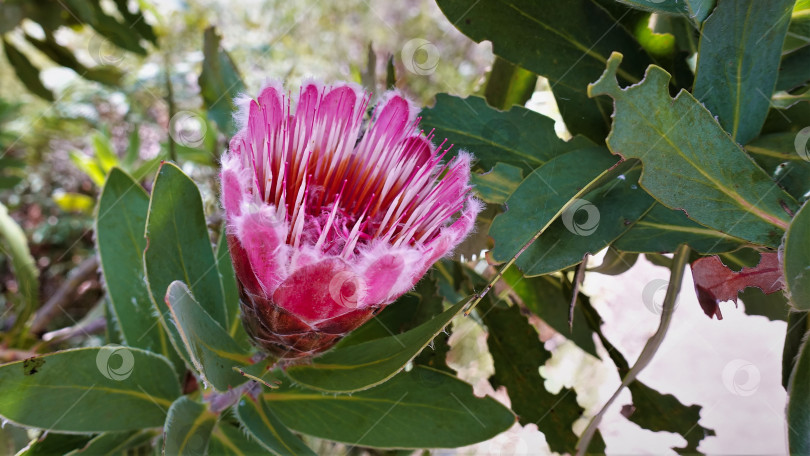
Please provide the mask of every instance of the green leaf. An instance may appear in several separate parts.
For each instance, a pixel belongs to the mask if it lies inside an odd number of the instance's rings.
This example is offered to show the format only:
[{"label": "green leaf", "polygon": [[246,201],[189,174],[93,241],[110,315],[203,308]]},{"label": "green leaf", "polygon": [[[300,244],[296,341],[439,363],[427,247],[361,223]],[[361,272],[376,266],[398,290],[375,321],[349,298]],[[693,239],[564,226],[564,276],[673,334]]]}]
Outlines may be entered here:
[{"label": "green leaf", "polygon": [[704,21],[712,11],[717,0],[615,0],[621,3],[628,5],[641,10],[648,11],[656,13],[678,15],[687,17],[698,25]]},{"label": "green leaf", "polygon": [[447,138],[447,142],[455,145],[451,152],[455,150],[468,150],[474,152],[477,166],[484,170],[491,170],[498,162],[521,168],[525,174],[563,153],[574,149],[593,145],[584,138],[575,138],[568,142],[561,140],[556,134],[553,120],[521,106],[513,106],[509,111],[500,111],[489,106],[483,98],[477,97],[460,98],[445,94],[437,94],[434,107],[422,111],[421,127],[427,132],[434,128],[436,138]]},{"label": "green leaf", "polygon": [[745,149],[760,166],[789,193],[797,199],[802,199],[810,189],[810,162],[798,154],[801,146],[801,133],[787,132],[770,134],[761,136],[745,146]]},{"label": "green leaf", "polygon": [[744,144],[757,136],[765,120],[777,79],[781,52],[790,19],[790,14],[795,0],[728,0],[720,2],[702,27],[694,89],[694,94],[719,120],[724,129],[739,143]]},{"label": "green leaf", "polygon": [[232,116],[234,109],[233,99],[246,88],[233,61],[225,50],[220,47],[221,39],[213,27],[207,27],[204,33],[203,55],[204,54],[202,71],[199,78],[199,85],[204,104],[208,111],[209,118],[218,124],[220,130],[228,136],[235,134]]},{"label": "green leaf", "polygon": [[29,249],[27,239],[21,227],[9,214],[6,206],[0,203],[0,250],[10,261],[11,265],[21,298],[20,307],[16,314],[16,321],[15,326],[19,328],[28,323],[29,318],[39,305],[39,271]]},{"label": "green leaf", "polygon": [[495,240],[495,246],[491,254],[496,261],[505,261],[515,255],[538,233],[543,233],[573,200],[590,190],[589,185],[605,175],[611,175],[610,168],[617,164],[617,159],[609,154],[602,148],[593,147],[571,151],[552,159],[528,175],[506,201],[506,212],[495,217],[488,234]]},{"label": "green leaf", "polygon": [[267,405],[264,399],[260,397],[255,401],[248,397],[243,396],[235,408],[236,416],[247,432],[251,436],[266,450],[277,456],[296,455],[316,455],[313,451],[296,436],[281,422]]},{"label": "green leaf", "polygon": [[5,52],[6,58],[13,68],[18,78],[26,87],[30,91],[34,94],[47,101],[53,102],[55,99],[53,93],[43,85],[40,79],[40,70],[33,65],[26,55],[13,46],[7,39],[3,38],[2,42]]},{"label": "green leaf", "polygon": [[241,343],[247,343],[247,333],[242,329],[240,317],[240,300],[237,281],[227,243],[226,228],[223,224],[216,248],[216,257],[218,270],[223,287],[224,299],[226,310],[227,324],[224,328],[228,331],[229,335]]},{"label": "green leaf", "polygon": [[797,357],[809,328],[808,311],[797,311],[792,309],[788,311],[787,324],[787,330],[783,348],[782,361],[782,384],[786,391],[788,389],[789,381],[796,362]]},{"label": "green leaf", "polygon": [[[656,202],[637,185],[641,172],[641,163],[637,160],[627,160],[617,165],[599,179],[603,184],[594,184],[589,186],[589,191],[576,200],[562,212],[561,216],[553,221],[537,240],[530,245],[518,258],[517,264],[527,276],[542,275],[561,270],[580,263],[585,254],[594,254],[605,248],[634,225]],[[516,201],[512,204],[531,204]]]},{"label": "green leaf", "polygon": [[312,360],[310,364],[289,367],[285,373],[297,383],[317,390],[331,392],[349,392],[363,390],[380,384],[391,378],[426,347],[465,306],[467,300],[462,300],[454,306],[423,324],[400,335],[395,335],[333,350]]},{"label": "green leaf", "polygon": [[498,109],[505,110],[514,105],[523,106],[532,97],[537,81],[537,76],[533,73],[496,56],[495,61],[489,74],[484,94],[488,104]]},{"label": "green leaf", "polygon": [[746,314],[763,316],[773,321],[787,321],[790,306],[784,294],[780,292],[766,294],[756,287],[748,287],[739,293],[739,297],[744,304]]},{"label": "green leaf", "polygon": [[90,433],[123,431],[162,426],[166,417],[166,410],[181,393],[174,367],[163,357],[137,348],[117,346],[106,346],[62,351],[0,366],[0,416],[23,426],[46,429],[58,432]]},{"label": "green leaf", "polygon": [[788,432],[788,446],[791,454],[810,454],[810,347],[810,338],[805,337],[797,356],[790,378],[788,386],[787,422]]},{"label": "green leaf", "polygon": [[113,66],[102,66],[91,68],[86,67],[80,62],[76,58],[70,50],[58,44],[51,33],[45,33],[45,40],[40,40],[25,33],[26,40],[60,66],[66,67],[71,69],[81,77],[113,86],[117,86],[123,74]]},{"label": "green leaf", "polygon": [[24,449],[14,456],[50,456],[58,454],[65,454],[82,447],[89,441],[91,437],[87,435],[63,434],[48,433],[33,441]]},{"label": "green leaf", "polygon": [[620,275],[632,268],[635,264],[638,258],[639,254],[634,252],[630,252],[620,251],[611,246],[608,249],[600,265],[592,268],[588,268],[587,272],[593,272],[608,275]]},{"label": "green leaf", "polygon": [[96,243],[109,301],[125,344],[164,355],[174,364],[179,374],[185,372],[185,366],[172,346],[164,329],[158,324],[145,279],[143,263],[143,252],[147,242],[144,236],[149,200],[148,195],[140,185],[118,168],[113,168],[101,192],[95,224]]},{"label": "green leaf", "polygon": [[787,212],[796,206],[794,199],[769,178],[722,129],[715,118],[689,93],[682,90],[673,101],[667,89],[670,74],[655,65],[650,67],[644,82],[625,89],[620,88],[616,79],[616,72],[622,60],[622,55],[613,54],[602,77],[588,88],[591,95],[610,95],[615,101],[614,125],[607,142],[612,151],[626,158],[637,158],[643,161],[644,168],[640,183],[652,196],[668,207],[682,209],[695,221],[736,237],[771,247],[777,247],[790,218]]},{"label": "green leaf", "polygon": [[805,203],[796,215],[787,232],[785,238],[782,258],[785,281],[785,292],[794,308],[801,310],[810,310],[810,265],[807,260],[810,256],[810,204]]},{"label": "green leaf", "polygon": [[357,446],[380,448],[453,448],[468,445],[489,439],[511,427],[515,421],[514,415],[505,407],[490,397],[479,398],[474,395],[471,386],[446,373],[425,367],[415,367],[411,371],[401,373],[381,385],[349,395],[337,395],[285,386],[262,395],[270,408],[288,427],[304,434]]},{"label": "green leaf", "polygon": [[84,447],[66,454],[65,456],[110,456],[119,455],[127,450],[141,446],[147,443],[154,438],[155,434],[153,431],[137,431],[135,432],[110,432],[100,434],[92,438]]},{"label": "green leaf", "polygon": [[471,176],[471,181],[477,194],[483,200],[489,203],[497,204],[501,204],[505,203],[509,196],[518,188],[519,184],[523,179],[523,172],[521,168],[501,162],[497,162],[491,170],[483,174],[473,173]]},{"label": "green leaf", "polygon": [[211,436],[208,447],[208,454],[220,456],[236,456],[257,455],[264,454],[267,450],[262,446],[247,436],[237,427],[223,422],[221,422],[215,428]]},{"label": "green leaf", "polygon": [[[550,359],[551,355],[544,347],[535,328],[529,324],[516,304],[506,309],[495,306],[480,309],[484,312],[484,322],[488,329],[487,344],[494,361],[495,372],[490,380],[494,388],[505,386],[513,408],[518,417],[521,425],[535,424],[544,435],[552,451],[563,454],[575,452],[578,439],[572,428],[573,423],[581,417],[584,410],[578,404],[572,390],[564,388],[556,394],[549,392],[544,385],[545,379],[539,374],[539,367],[543,365]],[[604,451],[604,444],[599,445],[595,443],[592,451],[599,453]]]},{"label": "green leaf", "polygon": [[559,279],[549,275],[534,277],[523,277],[519,271],[513,270],[507,270],[503,276],[505,281],[519,297],[522,302],[531,312],[539,317],[560,334],[572,341],[583,350],[595,357],[599,358],[593,339],[593,332],[585,323],[585,318],[580,307],[574,307],[574,328],[570,327],[568,322],[571,299],[567,296]]},{"label": "green leaf", "polygon": [[163,452],[167,455],[205,455],[211,433],[219,417],[207,409],[206,405],[192,400],[186,396],[182,396],[171,405],[168,413],[164,429]]},{"label": "green leaf", "polygon": [[145,269],[152,298],[162,318],[168,310],[164,301],[169,284],[175,280],[180,280],[186,283],[207,314],[223,327],[227,327],[227,319],[223,292],[204,215],[201,196],[194,182],[172,163],[164,163],[160,166],[153,188],[146,225],[147,246],[144,255]]},{"label": "green leaf", "polygon": [[591,0],[569,0],[563,3],[551,0],[483,0],[472,4],[465,0],[439,0],[438,4],[449,20],[465,34],[477,42],[491,40],[495,54],[521,67],[548,78],[562,116],[571,134],[582,134],[600,143],[610,129],[609,104],[604,100],[590,100],[586,93],[587,84],[599,76],[611,51],[615,50],[631,57],[626,69],[620,74],[628,82],[637,83],[650,60],[633,36],[622,26],[617,27],[615,18]]},{"label": "green leaf", "polygon": [[785,91],[793,89],[806,83],[810,78],[810,45],[806,45],[782,56],[779,68],[778,78],[776,84],[775,90],[780,91]]},{"label": "green leaf", "polygon": [[657,204],[639,220],[612,245],[620,251],[642,253],[674,252],[681,243],[686,243],[693,249],[704,254],[713,254],[735,250],[741,247],[745,242],[712,229],[704,227],[689,219],[683,211],[670,209],[660,204]]},{"label": "green leaf", "polygon": [[209,316],[191,294],[185,283],[176,280],[169,287],[166,294],[166,303],[171,314],[171,319],[177,329],[179,340],[175,340],[176,345],[184,344],[194,366],[207,382],[220,391],[226,391],[248,380],[233,368],[251,365],[250,353],[236,342],[222,327]]}]

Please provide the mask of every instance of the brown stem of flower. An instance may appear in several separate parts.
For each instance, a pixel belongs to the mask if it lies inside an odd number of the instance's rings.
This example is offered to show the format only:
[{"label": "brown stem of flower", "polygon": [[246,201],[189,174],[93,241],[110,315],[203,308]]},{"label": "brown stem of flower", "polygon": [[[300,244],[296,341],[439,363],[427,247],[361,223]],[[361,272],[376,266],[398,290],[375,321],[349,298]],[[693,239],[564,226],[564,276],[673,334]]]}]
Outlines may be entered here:
[{"label": "brown stem of flower", "polygon": [[86,280],[95,274],[99,265],[97,255],[92,255],[84,260],[81,264],[71,271],[67,279],[57,290],[45,304],[36,312],[30,327],[30,332],[38,334],[44,331],[52,319],[59,314],[66,304],[68,304],[76,289]]}]

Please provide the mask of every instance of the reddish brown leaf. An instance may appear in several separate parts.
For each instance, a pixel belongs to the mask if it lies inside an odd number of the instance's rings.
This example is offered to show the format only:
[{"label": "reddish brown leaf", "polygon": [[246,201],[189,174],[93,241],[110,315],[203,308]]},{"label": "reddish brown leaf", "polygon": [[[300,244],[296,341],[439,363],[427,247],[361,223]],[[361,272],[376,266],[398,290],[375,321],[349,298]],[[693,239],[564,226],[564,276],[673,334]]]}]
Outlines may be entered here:
[{"label": "reddish brown leaf", "polygon": [[749,287],[757,287],[767,294],[775,292],[782,289],[783,285],[781,281],[782,274],[778,257],[776,253],[762,253],[760,262],[756,267],[744,268],[738,272],[733,271],[723,264],[718,256],[700,258],[691,264],[693,278],[699,302],[707,316],[722,319],[722,315],[719,308],[719,303],[723,301],[733,301],[736,305],[738,293]]}]

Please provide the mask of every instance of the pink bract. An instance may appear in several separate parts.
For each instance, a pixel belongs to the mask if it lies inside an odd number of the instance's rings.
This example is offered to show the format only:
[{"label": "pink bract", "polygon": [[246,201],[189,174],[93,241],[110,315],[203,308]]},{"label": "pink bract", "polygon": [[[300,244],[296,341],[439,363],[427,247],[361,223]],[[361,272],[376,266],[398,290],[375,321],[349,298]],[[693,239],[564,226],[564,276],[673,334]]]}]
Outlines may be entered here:
[{"label": "pink bract", "polygon": [[369,119],[364,119],[370,96],[350,83],[328,87],[309,82],[301,88],[296,101],[276,85],[265,86],[256,100],[243,97],[237,119],[240,130],[231,140],[229,150],[222,160],[222,203],[225,208],[229,246],[240,287],[244,325],[255,342],[279,358],[302,358],[325,350],[398,297],[410,290],[434,263],[451,252],[472,229],[482,204],[472,196],[469,181],[471,155],[460,151],[446,165],[442,160],[448,150],[431,144],[432,137],[418,130],[417,108],[397,91],[385,93]]}]

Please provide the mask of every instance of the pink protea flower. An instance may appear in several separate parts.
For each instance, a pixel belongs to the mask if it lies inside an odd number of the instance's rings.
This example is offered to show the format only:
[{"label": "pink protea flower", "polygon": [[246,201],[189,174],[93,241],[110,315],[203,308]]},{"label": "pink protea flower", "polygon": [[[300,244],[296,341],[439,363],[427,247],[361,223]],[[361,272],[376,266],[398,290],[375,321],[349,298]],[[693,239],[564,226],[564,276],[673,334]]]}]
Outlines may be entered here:
[{"label": "pink protea flower", "polygon": [[416,130],[418,109],[396,91],[385,94],[364,129],[364,119],[370,96],[354,85],[342,84],[326,88],[311,82],[301,88],[295,104],[277,84],[264,87],[257,100],[241,98],[237,120],[240,130],[231,140],[229,152],[222,158],[222,202],[226,213],[228,242],[240,288],[245,329],[259,346],[282,359],[302,358],[325,350],[413,287],[433,264],[451,251],[471,230],[482,204],[472,197],[469,182],[471,155],[460,151],[447,165],[440,162],[447,151],[433,146],[430,137]]}]

